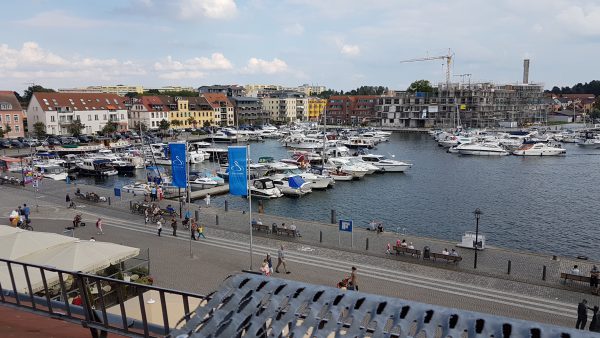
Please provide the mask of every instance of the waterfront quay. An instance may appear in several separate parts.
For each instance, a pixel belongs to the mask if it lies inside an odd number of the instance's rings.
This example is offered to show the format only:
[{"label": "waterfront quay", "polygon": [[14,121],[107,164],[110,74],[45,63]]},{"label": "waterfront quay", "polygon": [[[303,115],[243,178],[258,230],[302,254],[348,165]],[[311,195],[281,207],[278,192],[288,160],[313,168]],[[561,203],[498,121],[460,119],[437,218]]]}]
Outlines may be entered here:
[{"label": "waterfront quay", "polygon": [[[361,292],[374,293],[432,304],[572,327],[576,317],[576,304],[585,297],[592,306],[599,303],[598,296],[591,295],[586,285],[562,284],[559,277],[561,272],[569,271],[573,264],[579,264],[586,274],[593,262],[580,261],[565,257],[556,257],[491,247],[479,252],[477,270],[473,269],[473,252],[466,249],[458,250],[464,260],[456,265],[442,262],[432,262],[408,256],[385,255],[385,246],[399,238],[405,238],[420,249],[427,244],[433,252],[439,252],[444,248],[451,249],[458,240],[444,240],[388,233],[378,234],[358,229],[354,234],[354,243],[350,244],[350,234],[343,234],[339,243],[337,227],[327,222],[313,222],[253,212],[253,218],[260,218],[264,224],[278,223],[295,224],[303,237],[297,238],[254,232],[252,266],[249,255],[250,231],[248,211],[193,205],[190,210],[198,213],[202,223],[206,224],[206,240],[192,241],[180,225],[176,237],[172,236],[167,220],[161,237],[157,237],[155,224],[144,224],[142,216],[130,212],[129,205],[143,198],[127,194],[121,199],[115,199],[112,190],[95,186],[51,181],[46,180],[37,196],[30,187],[0,186],[0,211],[7,220],[9,211],[24,203],[31,205],[33,225],[36,231],[63,233],[65,227],[70,225],[75,214],[81,214],[88,226],[75,230],[75,236],[85,240],[93,236],[98,240],[139,247],[142,253],[149,250],[151,273],[157,285],[165,287],[206,294],[216,290],[226,277],[247,269],[257,270],[267,252],[276,257],[277,248],[282,244],[286,246],[290,275],[274,274],[278,277],[318,284],[332,286],[350,273],[351,266],[357,266]],[[113,196],[108,203],[89,203],[76,199],[77,208],[66,209],[65,196],[68,192],[73,196],[77,187],[83,192],[93,191],[102,196]],[[103,218],[105,235],[98,235],[93,225],[98,218]],[[513,262],[509,275],[507,269],[507,260]],[[163,208],[173,201],[163,201],[159,202]],[[546,265],[546,279],[541,278]]]}]

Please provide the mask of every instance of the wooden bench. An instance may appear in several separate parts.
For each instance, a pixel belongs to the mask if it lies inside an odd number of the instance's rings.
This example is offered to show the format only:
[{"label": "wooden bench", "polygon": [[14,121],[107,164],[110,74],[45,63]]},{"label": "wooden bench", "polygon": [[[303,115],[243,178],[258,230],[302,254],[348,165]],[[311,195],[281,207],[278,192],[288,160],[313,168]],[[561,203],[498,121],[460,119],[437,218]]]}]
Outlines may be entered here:
[{"label": "wooden bench", "polygon": [[253,230],[260,231],[264,231],[267,233],[271,233],[271,229],[270,226],[262,224],[253,223],[252,226]]},{"label": "wooden bench", "polygon": [[421,250],[415,249],[410,249],[407,247],[399,246],[394,246],[393,248],[395,251],[397,256],[398,255],[401,253],[404,254],[410,254],[411,256],[415,256],[418,258],[420,258],[421,254]]},{"label": "wooden bench", "polygon": [[278,227],[277,230],[277,234],[280,235],[285,234],[292,237],[297,237],[297,231],[295,230],[287,229]]},{"label": "wooden bench", "polygon": [[561,273],[560,278],[563,279],[564,279],[563,284],[567,284],[566,283],[567,280],[571,280],[581,282],[587,283],[589,285],[591,281],[591,277],[567,273]]},{"label": "wooden bench", "polygon": [[431,253],[430,256],[434,261],[438,259],[446,260],[447,262],[451,262],[456,264],[462,260],[462,257],[460,256],[447,255],[439,253]]}]

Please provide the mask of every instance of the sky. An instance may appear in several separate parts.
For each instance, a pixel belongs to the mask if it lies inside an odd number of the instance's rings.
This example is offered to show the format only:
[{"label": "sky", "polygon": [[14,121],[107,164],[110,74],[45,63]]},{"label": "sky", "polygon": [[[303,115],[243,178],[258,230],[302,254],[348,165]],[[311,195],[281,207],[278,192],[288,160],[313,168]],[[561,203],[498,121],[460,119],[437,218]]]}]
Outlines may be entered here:
[{"label": "sky", "polygon": [[468,81],[469,77],[455,76],[469,73],[471,82],[517,83],[521,81],[523,58],[531,59],[530,82],[544,83],[546,87],[571,85],[600,78],[600,1],[596,0],[232,0],[105,0],[99,1],[21,0],[3,2],[4,17],[0,25],[0,90],[22,91],[32,83],[52,88],[63,88],[111,84],[142,85],[148,88],[178,85],[195,87],[214,84],[277,84],[294,87],[303,84],[320,85],[335,89],[349,90],[362,85],[380,85],[395,89],[405,89],[413,80],[426,79],[434,83],[445,81],[444,60],[405,63],[401,60],[452,54],[452,81]]}]

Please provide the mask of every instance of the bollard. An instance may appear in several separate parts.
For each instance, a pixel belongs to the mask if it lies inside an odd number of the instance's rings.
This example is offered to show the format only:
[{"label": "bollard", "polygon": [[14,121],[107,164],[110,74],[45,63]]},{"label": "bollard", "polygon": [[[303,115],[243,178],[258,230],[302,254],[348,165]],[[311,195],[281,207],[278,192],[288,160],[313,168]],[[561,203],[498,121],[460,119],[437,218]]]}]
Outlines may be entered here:
[{"label": "bollard", "polygon": [[369,248],[369,238],[366,238],[366,249],[368,252]]},{"label": "bollard", "polygon": [[544,264],[543,268],[542,279],[543,280],[545,281],[546,279],[546,274],[547,268]]},{"label": "bollard", "polygon": [[108,200],[108,204],[110,207],[111,203],[111,198],[109,195]]},{"label": "bollard", "polygon": [[196,210],[195,213],[195,220],[198,221],[199,219],[199,213],[200,215],[199,210]]},{"label": "bollard", "polygon": [[132,204],[133,206],[133,202],[131,200],[129,201],[130,209],[131,211],[133,208]]},{"label": "bollard", "polygon": [[511,260],[508,260],[508,264],[507,273],[509,276],[511,273]]},{"label": "bollard", "polygon": [[215,215],[215,225],[219,225],[219,216],[217,215]]},{"label": "bollard", "polygon": [[225,200],[224,205],[225,212],[229,211],[228,210],[228,200]]},{"label": "bollard", "polygon": [[336,224],[336,213],[334,209],[331,209],[331,224]]},{"label": "bollard", "polygon": [[322,243],[323,236],[322,231],[320,231],[319,242]]}]

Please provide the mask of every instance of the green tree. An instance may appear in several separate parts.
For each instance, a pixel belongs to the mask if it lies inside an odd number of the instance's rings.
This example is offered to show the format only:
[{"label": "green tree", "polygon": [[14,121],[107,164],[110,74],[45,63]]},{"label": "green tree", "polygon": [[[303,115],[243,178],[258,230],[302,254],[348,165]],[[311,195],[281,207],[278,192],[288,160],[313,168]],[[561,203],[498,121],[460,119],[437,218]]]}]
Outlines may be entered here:
[{"label": "green tree", "polygon": [[140,95],[136,92],[129,92],[125,94],[125,97],[130,98],[135,98],[139,96]]},{"label": "green tree", "polygon": [[428,80],[418,80],[414,82],[407,88],[408,93],[409,92],[429,92],[427,93],[433,92],[433,88]]},{"label": "green tree", "polygon": [[139,122],[135,122],[134,125],[134,131],[139,132],[141,128],[142,133],[143,132],[146,132],[148,129],[147,125],[144,123]]},{"label": "green tree", "polygon": [[597,96],[593,105],[592,110],[590,114],[591,118],[595,120],[598,119],[600,119],[600,96]]},{"label": "green tree", "polygon": [[163,131],[163,132],[169,129],[170,125],[169,121],[162,119],[159,123],[159,130]]},{"label": "green tree", "polygon": [[204,120],[203,127],[210,127],[211,125],[211,123],[210,122],[206,120],[205,122]]},{"label": "green tree", "polygon": [[150,89],[146,91],[145,90],[144,94],[151,95],[159,95],[160,93],[158,89]]},{"label": "green tree", "polygon": [[116,132],[118,128],[118,124],[112,121],[108,121],[108,123],[102,128],[101,133],[101,134],[106,135],[108,135]]},{"label": "green tree", "polygon": [[4,128],[4,132],[7,134],[11,132],[12,131],[12,127],[7,123],[6,123]]},{"label": "green tree", "polygon": [[82,122],[78,119],[76,120],[72,120],[74,121],[67,125],[67,132],[72,135],[72,136],[77,137],[81,135],[81,131],[85,128],[85,125],[81,123]]},{"label": "green tree", "polygon": [[46,135],[46,127],[44,123],[40,121],[37,122],[33,124],[33,132],[36,136],[37,138],[41,139],[45,137]]},{"label": "green tree", "polygon": [[34,86],[29,86],[24,92],[24,94],[22,98],[24,102],[28,104],[34,92],[55,92],[54,90],[49,88],[45,88],[39,85],[32,85]]},{"label": "green tree", "polygon": [[194,126],[195,129],[197,122],[195,118],[191,116],[190,116],[187,121],[188,121],[189,124]]},{"label": "green tree", "polygon": [[170,124],[172,128],[173,127],[181,126],[182,122],[183,121],[177,120],[173,120],[173,122],[172,120]]},{"label": "green tree", "polygon": [[4,131],[0,126],[0,138],[3,138],[4,136]]}]

